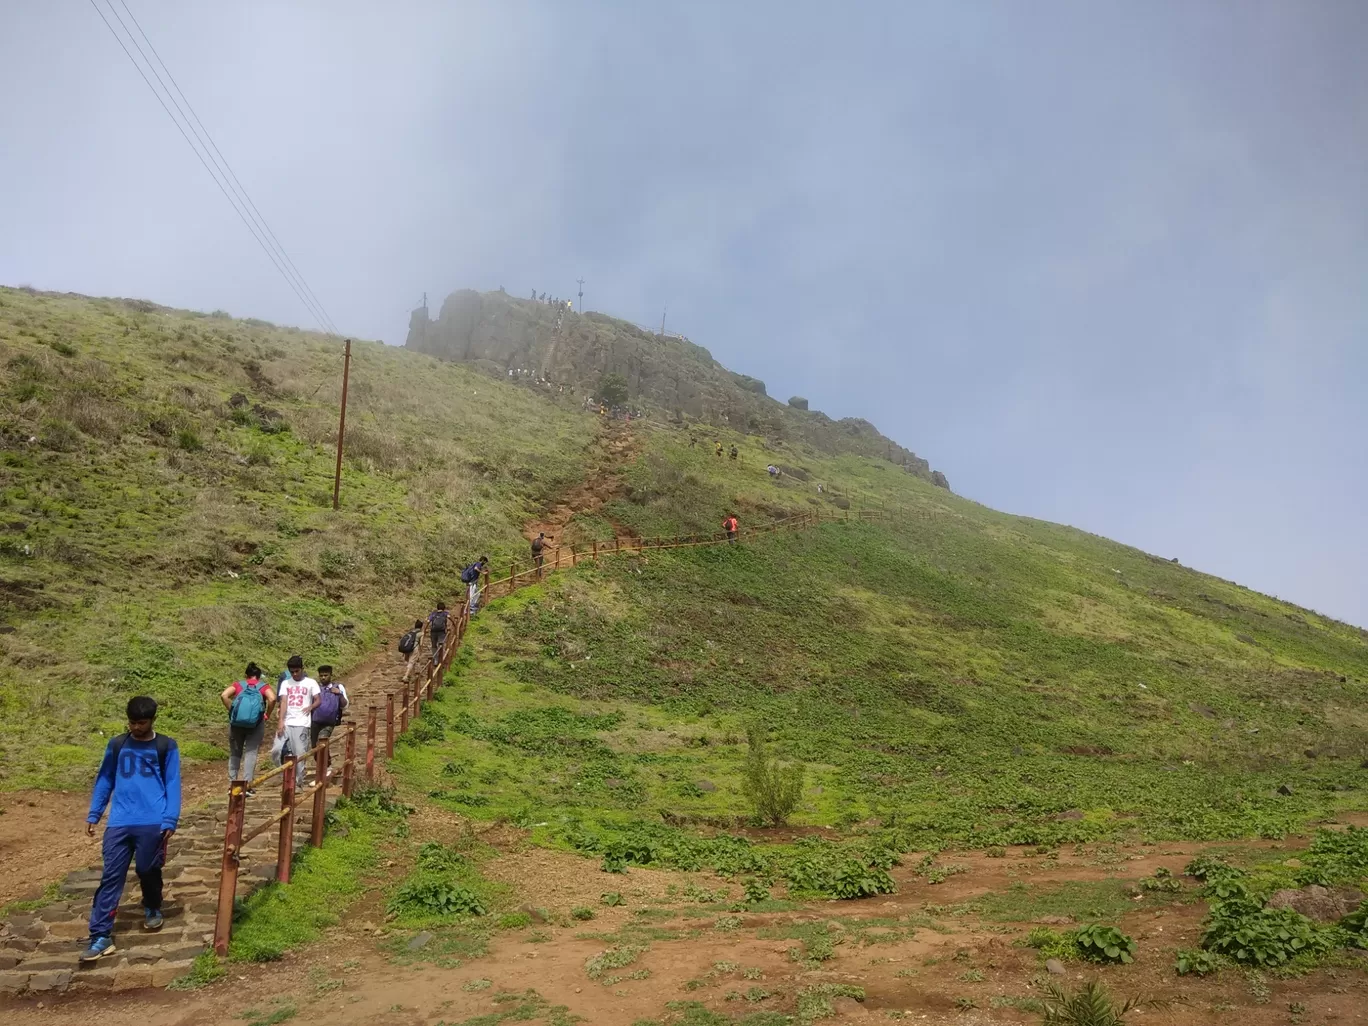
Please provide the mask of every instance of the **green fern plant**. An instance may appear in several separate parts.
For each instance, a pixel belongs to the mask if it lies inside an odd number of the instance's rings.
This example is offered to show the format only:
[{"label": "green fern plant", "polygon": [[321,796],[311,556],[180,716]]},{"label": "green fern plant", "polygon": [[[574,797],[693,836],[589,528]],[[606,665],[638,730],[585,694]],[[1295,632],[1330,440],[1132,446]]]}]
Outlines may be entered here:
[{"label": "green fern plant", "polygon": [[1129,999],[1118,1007],[1102,985],[1096,981],[1088,981],[1078,990],[1070,994],[1054,983],[1047,984],[1043,1026],[1125,1026],[1125,1015],[1134,1010],[1150,1006],[1154,1003],[1137,997]]}]

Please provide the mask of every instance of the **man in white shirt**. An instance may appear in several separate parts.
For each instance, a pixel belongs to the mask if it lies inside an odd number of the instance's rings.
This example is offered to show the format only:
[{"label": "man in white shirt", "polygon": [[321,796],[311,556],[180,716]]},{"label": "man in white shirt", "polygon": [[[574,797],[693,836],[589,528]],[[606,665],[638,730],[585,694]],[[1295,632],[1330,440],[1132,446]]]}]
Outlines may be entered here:
[{"label": "man in white shirt", "polygon": [[303,783],[307,767],[305,757],[310,750],[310,732],[313,711],[319,706],[321,689],[315,680],[305,675],[302,657],[294,654],[287,662],[289,677],[278,685],[278,702],[280,713],[277,737],[284,737],[290,753],[296,758],[296,778],[298,785]]}]

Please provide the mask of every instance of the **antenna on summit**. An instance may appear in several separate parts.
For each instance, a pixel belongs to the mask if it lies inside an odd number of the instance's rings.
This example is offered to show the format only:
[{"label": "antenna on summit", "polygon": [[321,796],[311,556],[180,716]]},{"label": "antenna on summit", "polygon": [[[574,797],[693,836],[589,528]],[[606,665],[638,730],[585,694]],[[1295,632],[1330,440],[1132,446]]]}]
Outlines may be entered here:
[{"label": "antenna on summit", "polygon": [[583,286],[585,279],[580,278],[576,280],[579,287],[578,297],[579,301],[579,307],[578,312],[582,314]]}]

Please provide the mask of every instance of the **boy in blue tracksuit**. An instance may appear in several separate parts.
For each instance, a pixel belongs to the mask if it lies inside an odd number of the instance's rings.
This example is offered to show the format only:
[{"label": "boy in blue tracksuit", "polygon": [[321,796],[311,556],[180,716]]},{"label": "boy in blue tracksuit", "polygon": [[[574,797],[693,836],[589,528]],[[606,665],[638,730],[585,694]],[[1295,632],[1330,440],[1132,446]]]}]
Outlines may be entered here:
[{"label": "boy in blue tracksuit", "polygon": [[90,922],[90,941],[80,960],[89,963],[114,952],[113,927],[129,864],[133,861],[141,886],[145,929],[154,931],[162,928],[162,872],[167,843],[177,828],[181,804],[179,753],[175,741],[154,731],[157,703],[151,697],[139,696],[127,702],[128,732],[110,740],[97,775],[87,821],[87,834],[94,837],[96,825],[109,805],[109,815],[102,843],[103,875],[93,900]]}]

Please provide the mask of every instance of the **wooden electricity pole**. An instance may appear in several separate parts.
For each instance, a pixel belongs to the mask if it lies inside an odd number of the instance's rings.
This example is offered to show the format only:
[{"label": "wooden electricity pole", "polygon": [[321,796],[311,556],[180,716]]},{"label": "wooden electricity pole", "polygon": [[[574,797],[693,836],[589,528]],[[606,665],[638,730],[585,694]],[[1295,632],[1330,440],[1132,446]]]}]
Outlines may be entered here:
[{"label": "wooden electricity pole", "polygon": [[351,342],[348,338],[345,343],[344,360],[344,373],[341,396],[340,417],[336,448],[336,462],[333,498],[333,510],[339,509],[340,482],[342,466],[345,431],[345,421],[348,389],[351,346]]}]

